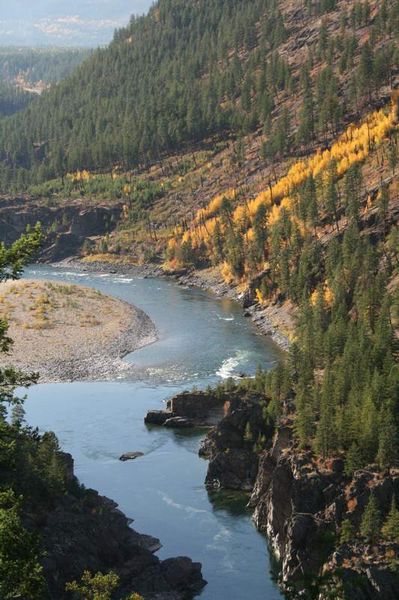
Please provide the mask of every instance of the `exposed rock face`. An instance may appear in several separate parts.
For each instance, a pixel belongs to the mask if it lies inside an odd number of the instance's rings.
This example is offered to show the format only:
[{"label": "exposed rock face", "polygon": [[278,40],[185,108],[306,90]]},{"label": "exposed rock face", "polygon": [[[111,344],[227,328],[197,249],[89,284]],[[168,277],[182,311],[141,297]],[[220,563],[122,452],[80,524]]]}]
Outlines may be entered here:
[{"label": "exposed rock face", "polygon": [[218,423],[223,413],[223,407],[226,401],[226,395],[218,396],[211,393],[192,391],[194,392],[184,392],[173,397],[167,403],[167,409],[176,416],[191,419],[195,421],[205,420],[213,416]]},{"label": "exposed rock face", "polygon": [[225,394],[218,395],[213,393],[192,391],[180,393],[168,400],[166,409],[161,411],[157,410],[152,410],[148,412],[145,418],[145,423],[149,425],[162,425],[172,428],[181,428],[199,426],[210,426],[219,422],[224,415],[225,405],[229,400],[229,396]]},{"label": "exposed rock face", "polygon": [[[392,549],[392,544],[384,544],[378,549],[371,550],[357,538],[350,545],[340,546],[339,533],[343,519],[349,519],[357,531],[372,489],[378,501],[382,514],[387,514],[393,491],[399,493],[399,477],[382,477],[372,472],[357,472],[351,482],[343,473],[343,461],[338,459],[318,464],[310,453],[303,453],[281,442],[282,431],[277,436],[272,450],[264,453],[260,460],[258,476],[251,499],[251,505],[255,508],[254,519],[258,528],[267,534],[274,550],[281,562],[281,580],[287,588],[300,590],[306,577],[318,577],[321,573],[335,577],[338,568],[345,598],[352,600],[372,600],[376,598],[387,600],[397,598],[398,575],[391,572],[386,556]],[[319,600],[323,600],[325,596],[321,590]],[[276,453],[276,446],[280,442],[280,451]]]},{"label": "exposed rock face", "polygon": [[41,260],[60,260],[73,255],[77,253],[86,239],[95,236],[104,235],[114,229],[122,213],[122,203],[116,203],[109,205],[105,203],[94,206],[89,206],[83,201],[73,201],[63,204],[48,205],[42,201],[41,202],[22,197],[10,199],[2,199],[0,205],[0,240],[8,244],[14,242],[26,229],[28,225],[33,226],[39,221],[42,225],[44,232],[48,231],[41,255]]},{"label": "exposed rock face", "polygon": [[[60,600],[65,597],[65,585],[68,581],[79,579],[85,569],[94,572],[114,570],[119,576],[121,583],[121,593],[135,591],[143,595],[146,600],[178,600],[192,596],[199,592],[205,584],[201,574],[201,564],[192,562],[189,558],[181,557],[160,561],[154,554],[160,547],[160,540],[135,532],[130,526],[131,521],[119,510],[113,501],[101,496],[93,490],[80,489],[75,479],[76,493],[70,492],[61,497],[55,508],[51,511],[38,517],[35,522],[28,520],[29,526],[38,529],[42,536],[45,553],[43,563],[51,597],[55,600]],[[73,458],[65,454],[65,461],[71,471]]]},{"label": "exposed rock face", "polygon": [[150,425],[154,425],[161,426],[165,424],[166,420],[172,418],[172,413],[168,411],[160,410],[150,410],[147,414],[144,420],[146,424]]},{"label": "exposed rock face", "polygon": [[206,480],[206,485],[217,488],[221,487],[236,490],[252,490],[258,471],[258,456],[254,449],[255,442],[262,436],[270,437],[271,429],[266,426],[261,406],[255,397],[249,397],[243,400],[238,394],[231,394],[229,400],[226,404],[226,414],[219,424],[210,432],[200,448],[200,455],[210,460]]},{"label": "exposed rock face", "polygon": [[[281,564],[281,584],[295,598],[300,597],[308,582],[323,576],[320,582],[318,600],[329,598],[323,586],[336,585],[345,600],[393,600],[398,598],[399,574],[391,569],[392,558],[399,557],[397,544],[384,543],[374,546],[367,545],[361,538],[354,536],[350,544],[339,544],[342,520],[350,520],[355,531],[359,530],[363,514],[371,493],[376,497],[382,516],[388,514],[393,493],[399,499],[399,472],[384,476],[371,466],[368,470],[358,471],[351,479],[344,474],[344,461],[339,457],[325,461],[317,461],[311,452],[300,451],[292,442],[292,424],[288,421],[280,427],[271,439],[272,433],[263,429],[264,421],[261,409],[255,399],[242,399],[234,398],[224,419],[209,433],[200,450],[200,454],[210,459],[206,481],[207,485],[236,490],[253,490],[249,504],[254,510],[254,520],[259,530],[267,534],[273,550]],[[255,438],[260,433],[266,436],[265,450],[258,456],[244,440],[248,422]]]}]

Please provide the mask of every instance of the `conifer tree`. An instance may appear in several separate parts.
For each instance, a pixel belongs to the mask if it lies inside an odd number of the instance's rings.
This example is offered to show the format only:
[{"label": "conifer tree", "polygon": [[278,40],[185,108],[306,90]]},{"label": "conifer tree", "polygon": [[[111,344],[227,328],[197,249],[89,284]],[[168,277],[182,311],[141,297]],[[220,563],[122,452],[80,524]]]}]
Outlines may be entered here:
[{"label": "conifer tree", "polygon": [[388,407],[384,406],[382,409],[381,414],[379,428],[378,448],[377,459],[379,465],[381,469],[388,469],[398,459],[398,432],[395,423],[395,419],[394,415]]},{"label": "conifer tree", "polygon": [[343,544],[349,543],[353,541],[355,530],[353,525],[349,519],[345,519],[341,524],[340,543]]},{"label": "conifer tree", "polygon": [[43,570],[39,563],[39,549],[38,540],[23,527],[21,520],[21,504],[12,491],[0,492],[0,598],[28,598],[32,600],[42,600],[45,593],[45,583],[43,575]]},{"label": "conifer tree", "polygon": [[399,543],[399,511],[396,502],[395,497],[393,494],[390,511],[382,527],[382,535],[385,540],[397,543]]},{"label": "conifer tree", "polygon": [[299,125],[297,133],[297,143],[309,144],[314,139],[314,111],[315,113],[313,94],[310,76],[308,71],[304,70],[302,73],[302,85],[304,98],[299,117]]},{"label": "conifer tree", "polygon": [[351,476],[356,470],[360,469],[363,465],[363,458],[361,452],[357,443],[353,442],[346,455],[345,462],[345,474]]},{"label": "conifer tree", "polygon": [[361,521],[360,532],[362,536],[368,541],[372,542],[376,542],[380,536],[381,520],[381,516],[380,511],[378,507],[377,501],[373,493],[371,493]]}]

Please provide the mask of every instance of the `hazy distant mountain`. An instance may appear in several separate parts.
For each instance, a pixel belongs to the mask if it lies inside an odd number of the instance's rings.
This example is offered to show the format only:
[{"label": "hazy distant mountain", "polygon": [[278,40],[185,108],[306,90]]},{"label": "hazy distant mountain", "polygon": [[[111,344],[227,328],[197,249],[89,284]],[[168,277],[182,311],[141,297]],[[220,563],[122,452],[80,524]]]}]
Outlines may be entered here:
[{"label": "hazy distant mountain", "polygon": [[126,24],[132,14],[140,14],[147,11],[153,0],[34,0],[15,0],[5,6],[0,1],[0,45],[23,45],[94,46],[104,44],[110,41],[114,30]]}]

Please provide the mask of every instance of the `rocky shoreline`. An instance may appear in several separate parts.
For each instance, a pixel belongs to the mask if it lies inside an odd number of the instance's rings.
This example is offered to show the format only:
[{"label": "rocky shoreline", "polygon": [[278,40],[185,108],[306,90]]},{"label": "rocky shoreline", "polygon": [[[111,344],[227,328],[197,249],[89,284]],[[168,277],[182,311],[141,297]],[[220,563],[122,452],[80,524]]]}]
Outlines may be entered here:
[{"label": "rocky shoreline", "polygon": [[[264,417],[265,399],[255,392],[231,391],[216,394],[209,390],[205,392],[188,392],[172,397],[164,411],[150,411],[145,419],[146,425],[176,428],[205,427],[209,429],[200,449],[200,456],[210,461],[205,483],[209,489],[243,491],[249,494],[249,502],[256,527],[268,537],[273,552],[280,565],[279,583],[287,598],[294,599],[305,597],[327,600],[333,592],[336,598],[355,600],[396,600],[399,587],[399,575],[393,565],[398,556],[399,545],[391,543],[370,544],[355,535],[348,541],[340,541],[343,521],[348,522],[357,530],[371,493],[378,497],[384,516],[388,513],[392,493],[399,494],[399,472],[382,475],[371,464],[369,469],[357,472],[351,477],[344,474],[344,462],[340,457],[327,461],[316,460],[311,451],[300,450],[295,444],[292,433],[292,421],[287,419],[276,427],[272,422],[266,423]],[[182,285],[195,286],[212,291],[218,295],[239,300],[247,312],[264,332],[270,334],[269,324],[260,315],[262,308],[254,305],[252,296],[238,297],[235,288],[217,282],[213,285],[195,273],[180,272],[167,275],[174,278]],[[108,265],[106,270],[139,275],[143,277],[165,277],[165,273],[159,268]],[[87,270],[104,270],[104,264],[68,263]],[[288,336],[274,334],[274,339],[286,350],[289,345]]]},{"label": "rocky shoreline", "polygon": [[[344,461],[339,457],[325,461],[317,460],[311,452],[300,450],[295,444],[292,433],[292,422],[288,419],[277,427],[265,424],[264,401],[257,393],[240,390],[221,393],[211,391],[179,394],[172,398],[166,410],[157,413],[167,419],[174,407],[178,407],[179,418],[186,419],[194,427],[195,402],[206,405],[209,411],[223,407],[223,415],[218,423],[210,429],[200,448],[199,455],[210,460],[205,483],[209,489],[244,491],[250,494],[249,505],[253,511],[253,518],[258,530],[266,534],[280,566],[280,585],[289,598],[313,598],[327,600],[335,590],[337,598],[356,600],[396,600],[399,583],[399,574],[395,566],[398,555],[399,545],[390,542],[371,544],[354,535],[348,540],[340,540],[343,521],[349,522],[354,530],[358,530],[363,513],[371,494],[377,498],[383,515],[388,515],[392,494],[399,495],[399,471],[383,475],[371,465],[368,469],[355,472],[353,476],[344,475]],[[149,411],[145,422],[156,423],[155,412]],[[310,589],[314,590],[314,596],[308,595]]]},{"label": "rocky shoreline", "polygon": [[51,509],[35,514],[30,513],[25,516],[25,523],[28,528],[39,533],[42,541],[43,555],[42,563],[49,591],[49,599],[62,600],[66,597],[65,590],[66,583],[80,578],[85,569],[93,573],[113,571],[119,576],[120,583],[119,595],[125,595],[133,591],[142,595],[145,600],[186,600],[199,593],[206,583],[202,577],[200,563],[196,563],[185,557],[170,558],[162,561],[154,555],[162,547],[158,539],[137,532],[130,527],[132,520],[127,518],[118,508],[116,503],[92,490],[81,487],[74,475],[72,457],[68,454],[60,453],[68,473],[68,489]]}]

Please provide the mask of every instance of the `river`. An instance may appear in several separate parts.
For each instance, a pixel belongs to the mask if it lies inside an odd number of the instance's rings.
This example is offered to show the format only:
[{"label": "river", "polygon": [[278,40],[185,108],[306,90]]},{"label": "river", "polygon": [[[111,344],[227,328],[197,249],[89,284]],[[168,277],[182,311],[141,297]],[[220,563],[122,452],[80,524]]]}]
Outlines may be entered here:
[{"label": "river", "polygon": [[[115,500],[126,514],[134,519],[135,530],[160,538],[163,546],[159,553],[161,559],[185,554],[202,563],[204,577],[208,582],[200,596],[201,600],[274,600],[283,598],[272,578],[267,541],[255,528],[242,496],[226,493],[208,494],[204,486],[207,464],[197,453],[203,434],[147,428],[142,421],[147,410],[162,408],[166,399],[177,392],[195,387],[202,388],[243,372],[252,374],[258,365],[269,369],[279,357],[279,351],[271,341],[258,334],[251,322],[242,315],[242,309],[233,301],[217,299],[199,290],[185,289],[172,281],[111,274],[90,274],[34,265],[24,273],[29,278],[48,279],[90,286],[140,307],[152,318],[159,331],[159,341],[130,355],[127,359],[138,366],[137,374],[126,376],[114,381],[39,385],[29,390],[26,402],[26,417],[29,424],[56,433],[64,450],[71,453],[75,460],[76,474],[82,483]],[[124,464],[117,459],[126,451],[142,451],[145,457]]]}]

